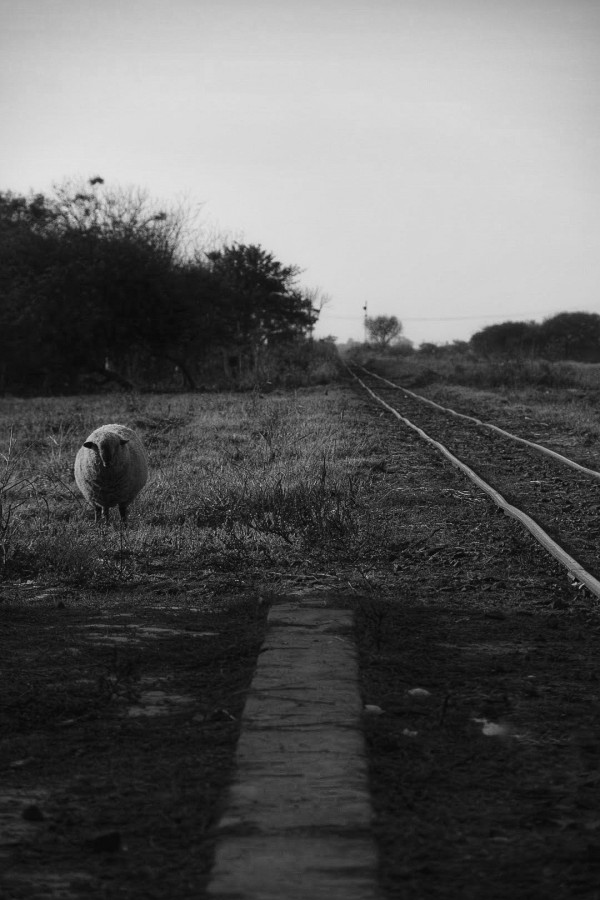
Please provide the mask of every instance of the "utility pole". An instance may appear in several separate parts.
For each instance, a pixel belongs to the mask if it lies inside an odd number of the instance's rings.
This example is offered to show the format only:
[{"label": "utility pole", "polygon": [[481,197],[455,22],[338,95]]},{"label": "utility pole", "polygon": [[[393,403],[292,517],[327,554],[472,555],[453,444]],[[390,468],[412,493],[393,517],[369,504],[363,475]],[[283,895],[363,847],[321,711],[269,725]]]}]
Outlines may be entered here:
[{"label": "utility pole", "polygon": [[364,314],[364,343],[367,343],[367,302],[366,300],[363,308]]}]

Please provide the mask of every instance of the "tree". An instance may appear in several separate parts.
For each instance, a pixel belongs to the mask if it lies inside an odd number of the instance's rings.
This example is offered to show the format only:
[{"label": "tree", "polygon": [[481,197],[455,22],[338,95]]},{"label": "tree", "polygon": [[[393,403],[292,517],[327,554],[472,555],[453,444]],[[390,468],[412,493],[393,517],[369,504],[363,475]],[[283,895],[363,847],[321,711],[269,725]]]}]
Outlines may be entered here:
[{"label": "tree", "polygon": [[84,372],[106,373],[106,359],[111,361],[113,379],[139,355],[165,359],[187,372],[185,355],[201,331],[204,304],[214,304],[214,284],[207,265],[194,264],[191,278],[179,244],[186,223],[178,213],[164,212],[141,191],[114,191],[103,188],[101,179],[92,179],[87,185],[69,184],[56,188],[52,196],[16,197],[10,194],[0,196],[0,350],[5,374],[13,383],[51,389],[70,385]]},{"label": "tree", "polygon": [[469,344],[475,352],[484,356],[502,356],[512,358],[519,358],[525,356],[531,356],[535,353],[538,334],[538,326],[533,322],[516,322],[508,321],[503,323],[496,324],[486,327],[472,336]]},{"label": "tree", "polygon": [[401,334],[402,326],[396,316],[385,316],[381,315],[376,317],[366,317],[365,322],[366,329],[372,342],[376,344],[379,348],[385,348],[396,338]]},{"label": "tree", "polygon": [[509,321],[489,326],[474,334],[470,341],[470,345],[475,352],[485,356],[502,356],[512,358],[531,357],[536,356],[550,360],[561,360],[568,359],[586,362],[600,362],[600,315],[594,313],[576,312],[574,313],[562,313],[547,319],[540,324],[533,322],[513,322]]},{"label": "tree", "polygon": [[297,283],[299,268],[282,264],[259,246],[236,244],[203,254],[183,210],[166,211],[140,191],[109,190],[99,177],[84,183],[68,183],[47,196],[38,195],[27,198],[0,193],[0,387],[17,387],[47,391],[76,387],[81,376],[96,373],[123,384],[147,377],[153,383],[177,371],[193,389],[198,376],[221,356],[234,358],[239,371],[242,359],[248,361],[255,379],[260,374],[256,363],[263,350],[308,338],[319,315],[318,294],[302,290]]},{"label": "tree", "polygon": [[225,317],[228,324],[228,336],[231,343],[242,347],[255,349],[263,344],[307,336],[319,315],[312,306],[311,297],[298,289],[297,284],[300,269],[295,266],[285,266],[258,245],[247,245],[236,243],[207,254],[212,266],[212,272],[221,286]]},{"label": "tree", "polygon": [[45,302],[52,290],[51,272],[59,265],[60,243],[54,228],[55,216],[51,206],[41,194],[26,198],[9,193],[0,194],[0,358],[1,362],[0,383],[3,387],[15,384],[27,384],[33,377],[43,381],[47,365],[51,364],[52,351],[45,342],[47,317]]},{"label": "tree", "polygon": [[577,312],[569,313],[565,312],[556,315],[544,321],[538,327],[539,331],[540,355],[547,359],[567,359],[585,362],[600,362],[600,315],[593,313]]}]

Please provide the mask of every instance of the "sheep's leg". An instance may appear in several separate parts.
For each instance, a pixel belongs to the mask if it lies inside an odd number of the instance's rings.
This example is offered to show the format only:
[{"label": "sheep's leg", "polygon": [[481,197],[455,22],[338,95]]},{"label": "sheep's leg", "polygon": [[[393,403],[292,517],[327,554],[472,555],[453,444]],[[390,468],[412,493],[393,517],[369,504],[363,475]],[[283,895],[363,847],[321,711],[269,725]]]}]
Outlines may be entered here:
[{"label": "sheep's leg", "polygon": [[97,523],[101,522],[102,514],[103,510],[101,506],[97,505],[94,505],[95,517],[95,523]]},{"label": "sheep's leg", "polygon": [[118,504],[119,511],[123,524],[127,524],[128,512],[128,503]]}]

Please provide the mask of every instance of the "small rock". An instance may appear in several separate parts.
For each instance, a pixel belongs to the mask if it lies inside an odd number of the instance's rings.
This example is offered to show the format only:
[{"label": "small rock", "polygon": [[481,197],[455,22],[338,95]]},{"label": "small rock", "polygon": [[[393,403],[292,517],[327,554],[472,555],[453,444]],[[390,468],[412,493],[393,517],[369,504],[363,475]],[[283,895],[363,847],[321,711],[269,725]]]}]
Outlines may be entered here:
[{"label": "small rock", "polygon": [[367,704],[364,708],[365,712],[375,715],[379,715],[383,714],[383,710],[380,706],[372,704]]},{"label": "small rock", "polygon": [[510,735],[510,728],[507,723],[498,723],[490,721],[484,718],[473,718],[474,722],[482,726],[482,732],[485,736],[506,737]]}]

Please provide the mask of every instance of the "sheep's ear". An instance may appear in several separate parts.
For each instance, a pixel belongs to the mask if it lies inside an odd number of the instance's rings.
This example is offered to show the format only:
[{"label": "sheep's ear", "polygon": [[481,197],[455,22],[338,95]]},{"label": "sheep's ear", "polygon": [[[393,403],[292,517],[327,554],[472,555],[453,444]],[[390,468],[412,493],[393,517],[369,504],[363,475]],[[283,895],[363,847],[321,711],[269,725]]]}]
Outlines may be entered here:
[{"label": "sheep's ear", "polygon": [[96,444],[95,443],[90,441],[87,441],[82,445],[86,448],[94,450],[98,453],[98,448]]}]

